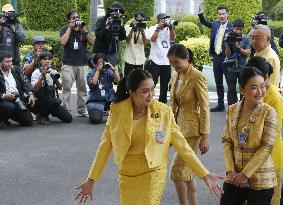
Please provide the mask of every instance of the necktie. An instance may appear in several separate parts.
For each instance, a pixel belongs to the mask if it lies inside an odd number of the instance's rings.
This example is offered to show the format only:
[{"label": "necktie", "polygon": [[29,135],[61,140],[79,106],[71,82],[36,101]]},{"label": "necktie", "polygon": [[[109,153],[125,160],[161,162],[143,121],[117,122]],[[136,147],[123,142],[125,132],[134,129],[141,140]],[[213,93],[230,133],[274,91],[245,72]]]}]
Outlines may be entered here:
[{"label": "necktie", "polygon": [[216,54],[220,54],[221,53],[222,45],[223,38],[225,30],[225,29],[224,25],[221,24],[219,28],[219,31],[217,40],[215,50]]}]

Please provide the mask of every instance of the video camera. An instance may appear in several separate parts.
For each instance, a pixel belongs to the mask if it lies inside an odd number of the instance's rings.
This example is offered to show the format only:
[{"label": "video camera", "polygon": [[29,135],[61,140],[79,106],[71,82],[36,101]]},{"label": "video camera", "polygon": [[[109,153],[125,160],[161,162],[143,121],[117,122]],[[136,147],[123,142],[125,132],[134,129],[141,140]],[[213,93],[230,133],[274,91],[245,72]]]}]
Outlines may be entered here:
[{"label": "video camera", "polygon": [[227,43],[231,50],[231,54],[228,58],[227,56],[223,62],[223,63],[225,66],[230,67],[237,66],[237,58],[239,54],[238,48],[236,47],[236,43],[239,42],[241,42],[243,38],[241,34],[238,34],[236,33],[232,30],[225,35],[224,40]]},{"label": "video camera", "polygon": [[17,20],[18,14],[14,12],[2,12],[4,13],[0,13],[0,19],[1,19],[5,22],[1,24],[4,26],[14,25],[15,24]]},{"label": "video camera", "polygon": [[266,13],[260,13],[256,14],[256,15],[252,17],[252,26],[259,25],[257,24],[267,25],[267,21],[269,18]]},{"label": "video camera", "polygon": [[133,31],[142,30],[146,29],[146,23],[143,21],[148,21],[151,19],[148,17],[142,17],[138,16],[140,17],[135,18],[135,22],[131,23],[130,26],[131,27],[135,30]]},{"label": "video camera", "polygon": [[115,10],[110,13],[109,18],[110,28],[114,35],[116,34],[118,35],[120,30],[123,28],[123,19],[127,18],[126,17],[124,14],[120,13],[119,14],[119,10]]},{"label": "video camera", "polygon": [[163,19],[165,20],[165,27],[169,27],[176,26],[178,25],[178,21],[176,20],[175,20],[168,18]]},{"label": "video camera", "polygon": [[242,35],[240,35],[234,32],[235,31],[231,31],[227,33],[224,38],[224,41],[227,42],[228,45],[230,46],[234,46],[237,42],[241,42],[243,38],[242,39]]}]

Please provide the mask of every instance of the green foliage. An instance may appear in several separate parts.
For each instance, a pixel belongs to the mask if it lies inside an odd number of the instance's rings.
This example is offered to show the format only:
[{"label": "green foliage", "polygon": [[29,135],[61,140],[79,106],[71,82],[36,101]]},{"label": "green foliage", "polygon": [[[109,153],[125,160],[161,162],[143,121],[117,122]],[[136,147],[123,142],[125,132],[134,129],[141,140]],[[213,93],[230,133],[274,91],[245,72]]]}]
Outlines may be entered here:
[{"label": "green foliage", "polygon": [[280,35],[283,31],[283,21],[268,21],[268,26],[274,30],[274,36],[279,37]]},{"label": "green foliage", "polygon": [[261,0],[210,0],[206,0],[205,3],[205,16],[208,20],[212,21],[217,19],[217,12],[216,10],[219,5],[224,5],[228,7],[229,11],[229,16],[228,18],[230,22],[232,22],[237,19],[242,19],[245,23],[245,32],[246,32],[251,24],[252,18],[257,12],[262,10],[261,4]]},{"label": "green foliage", "polygon": [[107,9],[113,2],[117,2],[121,3],[124,7],[124,10],[127,17],[126,16],[126,21],[133,17],[133,14],[139,11],[143,11],[147,16],[153,16],[154,12],[154,0],[146,0],[148,1],[142,0],[137,0],[133,1],[125,0],[104,0],[104,3],[105,13],[107,13]]},{"label": "green foliage", "polygon": [[48,30],[54,30],[58,31],[62,26],[66,24],[66,15],[68,11],[72,9],[76,9],[76,0],[52,0],[48,1],[36,0],[25,0],[23,1],[24,13],[28,24],[28,28],[30,29],[43,31]]},{"label": "green foliage", "polygon": [[186,40],[186,38],[195,38],[200,37],[201,33],[197,25],[191,22],[180,22],[175,28],[176,34],[176,38],[177,42],[184,40]]},{"label": "green foliage", "polygon": [[266,12],[270,15],[271,15],[271,12],[272,8],[281,0],[262,0],[262,10]]},{"label": "green foliage", "polygon": [[[2,6],[6,4],[11,4],[11,0],[0,0],[0,6],[1,6],[1,9],[2,9]],[[2,11],[2,10],[1,10]]]},{"label": "green foliage", "polygon": [[79,0],[75,1],[77,2],[77,8],[80,15],[81,20],[86,22],[88,26],[89,22],[89,18],[90,12],[89,14],[90,8],[90,0]]},{"label": "green foliage", "polygon": [[205,36],[201,36],[200,38],[188,38],[187,40],[179,42],[189,48],[193,51],[194,57],[194,67],[200,70],[201,70],[203,65],[211,64],[212,63],[212,59],[208,52],[209,48],[209,43],[210,39],[209,38]]},{"label": "green foliage", "polygon": [[281,0],[270,10],[270,14],[272,18],[272,19],[277,20],[283,20],[283,0]]},{"label": "green foliage", "polygon": [[203,35],[209,36],[210,34],[210,29],[209,29],[200,23],[199,18],[197,15],[189,14],[191,15],[183,15],[180,21],[183,22],[191,22],[197,25],[198,26],[201,33]]},{"label": "green foliage", "polygon": [[282,49],[279,45],[279,40],[276,36],[274,39],[274,40],[278,49],[279,53],[278,54],[280,61],[281,68],[282,70],[283,60],[283,47]]}]

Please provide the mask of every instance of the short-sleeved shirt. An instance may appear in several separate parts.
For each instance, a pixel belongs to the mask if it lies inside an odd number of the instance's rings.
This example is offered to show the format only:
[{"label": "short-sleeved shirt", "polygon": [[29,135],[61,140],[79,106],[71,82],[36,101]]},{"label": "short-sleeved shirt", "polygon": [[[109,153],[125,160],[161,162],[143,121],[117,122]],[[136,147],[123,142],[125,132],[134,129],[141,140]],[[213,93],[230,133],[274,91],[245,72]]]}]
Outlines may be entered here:
[{"label": "short-sleeved shirt", "polygon": [[[62,60],[63,64],[67,65],[76,66],[80,66],[87,65],[87,41],[86,34],[80,31],[76,31],[72,29],[71,33],[70,34],[69,39],[67,43],[64,47],[64,50]],[[64,35],[67,30],[68,26],[66,25],[61,29],[60,34],[60,38]],[[76,50],[74,44],[75,44],[79,45],[78,46]]]},{"label": "short-sleeved shirt", "polygon": [[[237,66],[232,67],[228,67],[228,71],[231,72],[241,72],[244,68],[246,64],[247,60],[248,57],[242,55],[242,54],[239,54],[238,58],[237,56]],[[249,39],[245,36],[243,36],[243,38],[240,44],[241,48],[246,49],[251,49],[251,47]]]},{"label": "short-sleeved shirt", "polygon": [[[140,65],[144,64],[145,60],[144,43],[142,39],[142,34],[139,32],[133,32],[133,34],[132,38],[128,44],[127,42],[124,58],[125,62],[126,62],[133,65]],[[126,35],[130,35],[129,34],[132,28],[128,26],[126,26]],[[135,36],[137,38],[137,42],[135,44],[134,40]]]},{"label": "short-sleeved shirt", "polygon": [[[167,57],[167,54],[170,47],[170,31],[168,27],[162,28],[159,32],[157,40],[154,42],[151,41],[151,46],[149,58],[151,60],[156,64],[159,65],[169,65],[169,61]],[[155,31],[157,27],[157,24],[148,29],[146,33],[146,37],[150,40]]]}]

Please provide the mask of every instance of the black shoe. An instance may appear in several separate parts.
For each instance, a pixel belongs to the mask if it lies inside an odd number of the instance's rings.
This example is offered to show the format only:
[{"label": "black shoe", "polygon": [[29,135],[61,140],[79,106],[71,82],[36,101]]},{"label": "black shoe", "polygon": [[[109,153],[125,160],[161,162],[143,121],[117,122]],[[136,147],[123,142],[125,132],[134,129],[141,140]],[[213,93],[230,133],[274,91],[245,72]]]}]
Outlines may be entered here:
[{"label": "black shoe", "polygon": [[223,105],[219,105],[219,104],[215,107],[210,109],[210,112],[221,112],[225,111],[225,106]]}]

